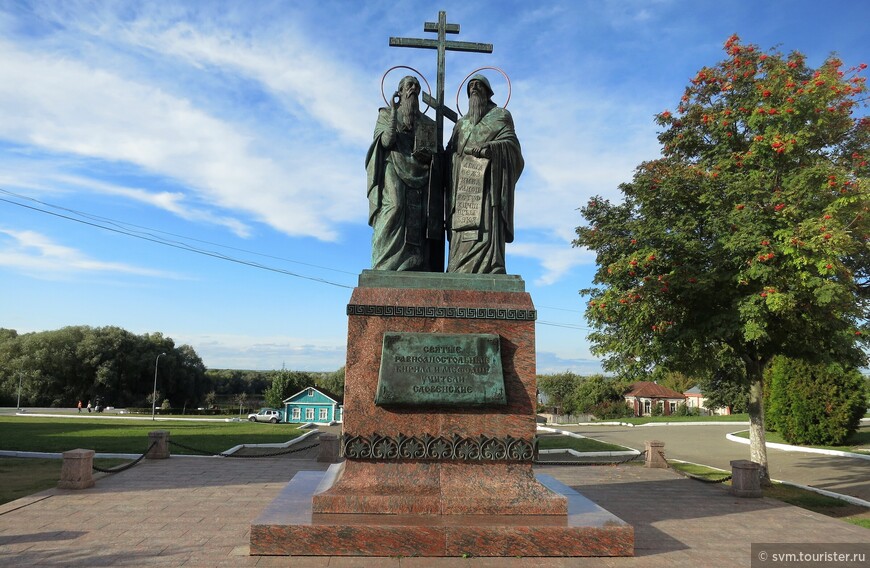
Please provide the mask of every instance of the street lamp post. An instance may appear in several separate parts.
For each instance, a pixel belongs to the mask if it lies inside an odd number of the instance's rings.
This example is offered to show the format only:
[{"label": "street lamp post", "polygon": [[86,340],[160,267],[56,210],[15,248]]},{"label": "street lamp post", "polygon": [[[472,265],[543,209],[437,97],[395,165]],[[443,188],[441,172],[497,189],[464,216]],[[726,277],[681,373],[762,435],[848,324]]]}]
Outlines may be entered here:
[{"label": "street lamp post", "polygon": [[20,372],[19,375],[18,399],[17,405],[17,408],[20,412],[21,408],[20,402],[21,396],[21,389],[22,385],[23,373]]},{"label": "street lamp post", "polygon": [[153,389],[152,398],[152,421],[156,420],[155,419],[156,409],[156,390],[158,373],[158,369],[159,361],[160,357],[166,355],[166,353],[160,353],[157,357],[155,363],[154,385]]}]

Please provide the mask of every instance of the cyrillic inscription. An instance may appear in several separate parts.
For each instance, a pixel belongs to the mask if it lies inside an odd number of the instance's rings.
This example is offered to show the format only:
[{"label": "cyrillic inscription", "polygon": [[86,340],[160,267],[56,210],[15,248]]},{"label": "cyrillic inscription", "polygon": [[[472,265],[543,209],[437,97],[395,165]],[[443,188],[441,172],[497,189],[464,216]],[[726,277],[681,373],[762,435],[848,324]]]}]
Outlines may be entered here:
[{"label": "cyrillic inscription", "polygon": [[482,216],[484,175],[490,160],[467,155],[463,157],[455,193],[455,200],[452,221],[452,229],[458,231],[463,230],[476,229],[480,227]]},{"label": "cyrillic inscription", "polygon": [[500,352],[500,337],[493,334],[439,334],[387,332],[384,336],[379,376],[375,401],[376,405],[480,406],[506,404],[506,398]]}]

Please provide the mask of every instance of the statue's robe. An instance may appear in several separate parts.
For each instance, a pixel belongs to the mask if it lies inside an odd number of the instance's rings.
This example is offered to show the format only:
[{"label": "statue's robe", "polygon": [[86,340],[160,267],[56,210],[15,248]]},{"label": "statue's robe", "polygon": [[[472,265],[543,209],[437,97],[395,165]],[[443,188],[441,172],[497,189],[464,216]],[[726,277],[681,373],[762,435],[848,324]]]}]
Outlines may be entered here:
[{"label": "statue's robe", "polygon": [[[389,108],[380,108],[373,139],[366,157],[367,189],[369,204],[369,225],[373,228],[372,247],[372,270],[415,270],[420,271],[443,270],[443,252],[440,262],[431,254],[432,241],[443,240],[443,198],[436,151],[434,120],[418,112],[414,130],[405,132],[398,127],[393,145],[386,149],[381,140],[391,127],[391,114]],[[432,159],[422,162],[413,156],[416,133],[418,146],[422,143],[432,150]]]},{"label": "statue's robe", "polygon": [[[455,126],[447,151],[452,160],[448,177],[452,181],[448,193],[447,216],[448,238],[450,242],[448,272],[471,273],[506,273],[505,262],[505,244],[514,241],[514,199],[515,187],[524,167],[524,162],[511,115],[508,111],[489,102],[485,114],[477,124],[473,123],[467,115],[461,118]],[[481,217],[477,227],[455,227],[453,222],[456,209],[456,193],[463,160],[467,159],[466,148],[485,147],[490,151],[489,163],[485,171]]]}]

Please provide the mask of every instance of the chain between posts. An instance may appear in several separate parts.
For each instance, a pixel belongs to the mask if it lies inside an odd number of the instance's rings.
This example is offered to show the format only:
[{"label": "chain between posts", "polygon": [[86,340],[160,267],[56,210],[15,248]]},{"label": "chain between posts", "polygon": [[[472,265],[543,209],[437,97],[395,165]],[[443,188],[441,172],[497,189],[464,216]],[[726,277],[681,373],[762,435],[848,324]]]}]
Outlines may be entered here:
[{"label": "chain between posts", "polygon": [[131,468],[139,463],[157,444],[156,440],[151,445],[146,452],[132,462],[121,466],[117,466],[113,468],[102,468],[92,465],[92,469],[98,472],[111,474],[118,473],[125,471]]},{"label": "chain between posts", "polygon": [[200,449],[177,442],[169,440],[169,444],[203,455],[232,458],[259,458],[274,457],[304,451],[317,447],[319,442],[300,448],[290,448],[274,452],[262,454],[244,455],[240,455],[233,453],[218,452],[218,453]]}]

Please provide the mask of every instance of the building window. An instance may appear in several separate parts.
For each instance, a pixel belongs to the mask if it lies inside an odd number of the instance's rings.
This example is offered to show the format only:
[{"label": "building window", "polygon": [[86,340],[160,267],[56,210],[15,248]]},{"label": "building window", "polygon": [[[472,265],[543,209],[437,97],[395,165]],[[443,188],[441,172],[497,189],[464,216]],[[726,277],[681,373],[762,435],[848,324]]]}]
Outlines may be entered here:
[{"label": "building window", "polygon": [[643,402],[643,415],[647,415],[651,414],[651,402],[650,400],[646,400],[644,401]]},{"label": "building window", "polygon": [[676,412],[677,408],[677,403],[675,402],[669,402],[669,410],[670,414],[674,414]]},{"label": "building window", "polygon": [[292,410],[292,419],[295,420],[299,420],[300,418],[300,408],[296,407],[295,406]]},{"label": "building window", "polygon": [[328,409],[326,408],[323,408],[319,409],[319,421],[323,421],[327,420],[328,416]]},{"label": "building window", "polygon": [[309,389],[308,392],[308,396],[312,397],[314,396],[314,392],[313,389]]},{"label": "building window", "polygon": [[314,419],[314,409],[312,408],[306,408],[305,415],[305,419],[309,421],[315,420]]}]

